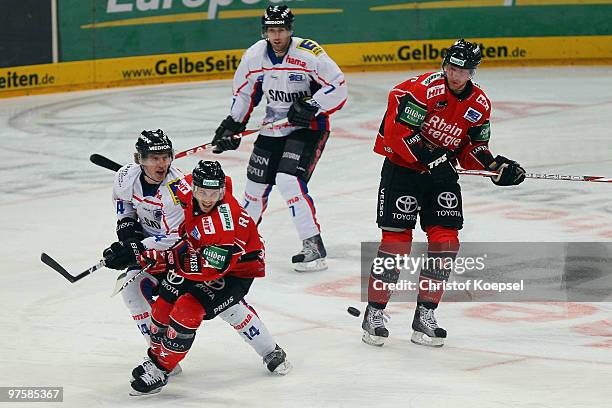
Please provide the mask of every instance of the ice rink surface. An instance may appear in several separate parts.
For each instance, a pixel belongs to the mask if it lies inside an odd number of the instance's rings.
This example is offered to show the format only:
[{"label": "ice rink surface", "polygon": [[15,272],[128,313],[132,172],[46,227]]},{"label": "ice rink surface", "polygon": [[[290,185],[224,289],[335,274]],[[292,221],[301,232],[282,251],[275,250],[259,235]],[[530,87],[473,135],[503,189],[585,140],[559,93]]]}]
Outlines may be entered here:
[{"label": "ice rink surface", "polygon": [[[221,320],[203,323],[180,376],[173,378],[160,394],[142,398],[128,397],[130,371],[145,355],[145,345],[120,297],[110,298],[116,272],[104,269],[72,285],[39,261],[40,252],[47,251],[76,273],[96,263],[103,249],[114,240],[115,217],[111,196],[113,173],[88,163],[90,153],[100,153],[123,163],[131,159],[134,142],[142,129],[165,129],[179,151],[208,141],[230,107],[231,83],[223,81],[102,90],[0,100],[1,170],[0,200],[2,233],[1,247],[0,386],[64,386],[64,406],[337,407],[389,406],[450,408],[545,407],[609,407],[612,402],[612,303],[443,303],[437,311],[438,321],[450,334],[443,349],[429,349],[410,344],[413,304],[397,303],[389,305],[391,337],[381,349],[361,343],[361,320],[345,313],[349,304],[364,310],[359,295],[359,242],[379,240],[375,221],[376,195],[382,159],[371,151],[390,88],[417,72],[347,74],[350,96],[345,108],[333,116],[331,137],[310,185],[329,256],[329,271],[301,275],[291,270],[290,257],[301,247],[282,198],[274,191],[260,231],[267,243],[267,278],[255,282],[248,297],[295,367],[287,377],[270,377],[256,354]],[[519,161],[528,171],[567,174],[612,176],[612,69],[608,67],[565,67],[557,68],[480,69],[477,78],[493,102],[491,151]],[[612,241],[612,185],[606,184],[528,180],[518,187],[499,188],[486,179],[466,176],[462,178],[466,224],[459,237],[464,241]],[[246,138],[239,150],[218,157],[234,180],[236,195],[241,199],[252,140]],[[198,158],[185,158],[174,164],[189,172]],[[263,111],[259,107],[249,125],[255,126]],[[425,240],[420,230],[415,240]]]}]

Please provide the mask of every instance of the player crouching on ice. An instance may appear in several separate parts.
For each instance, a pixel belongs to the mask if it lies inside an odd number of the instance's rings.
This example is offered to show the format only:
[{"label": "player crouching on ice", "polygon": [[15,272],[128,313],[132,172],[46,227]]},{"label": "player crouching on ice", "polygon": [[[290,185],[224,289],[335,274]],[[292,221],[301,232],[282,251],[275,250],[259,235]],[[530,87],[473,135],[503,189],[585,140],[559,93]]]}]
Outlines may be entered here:
[{"label": "player crouching on ice", "polygon": [[[420,271],[417,303],[412,326],[414,331],[411,341],[420,345],[443,346],[447,332],[438,326],[434,313],[443,294],[442,282],[448,280],[453,262],[459,249],[458,231],[463,227],[462,198],[455,165],[457,161],[466,169],[497,171],[499,175],[492,178],[493,183],[502,186],[518,185],[525,179],[525,171],[518,163],[501,156],[494,157],[489,149],[491,104],[484,91],[471,81],[482,58],[480,46],[460,39],[451,46],[443,60],[441,72],[429,72],[409,79],[395,86],[389,94],[387,108],[374,147],[375,152],[385,157],[378,194],[377,224],[382,231],[382,240],[376,257],[384,259],[410,255],[412,236],[419,215],[421,227],[427,234],[429,262]],[[391,294],[380,283],[396,283],[400,272],[393,266],[376,275],[373,268],[369,279],[368,302],[362,325],[364,342],[381,347],[389,334],[384,322],[383,313]]]},{"label": "player crouching on ice", "polygon": [[196,331],[203,320],[210,320],[218,315],[233,326],[248,343],[262,356],[264,364],[271,373],[284,375],[292,369],[285,353],[276,343],[256,312],[244,299],[254,279],[265,276],[264,247],[254,222],[231,194],[231,179],[225,175],[218,162],[200,161],[191,175],[186,176],[178,188],[177,195],[184,206],[185,220],[178,231],[182,239],[173,247],[167,251],[145,250],[138,260],[142,266],[149,266],[148,272],[152,274],[166,274],[160,285],[159,296],[153,305],[150,331],[151,339],[147,360],[132,370],[131,395],[141,395],[157,393],[167,384],[168,375],[186,355],[194,342]]}]

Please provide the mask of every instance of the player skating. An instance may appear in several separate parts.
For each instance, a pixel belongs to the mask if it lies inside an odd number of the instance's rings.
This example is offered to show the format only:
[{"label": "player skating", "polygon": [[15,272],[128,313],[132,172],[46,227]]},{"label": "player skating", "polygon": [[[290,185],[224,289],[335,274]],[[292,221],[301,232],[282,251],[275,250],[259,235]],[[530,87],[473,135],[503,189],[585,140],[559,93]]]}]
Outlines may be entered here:
[{"label": "player skating", "polygon": [[152,307],[151,346],[148,350],[148,359],[133,370],[132,395],[152,394],[160,391],[168,380],[168,375],[187,354],[195,338],[196,331],[203,320],[210,320],[218,315],[233,326],[240,335],[262,356],[264,364],[270,372],[283,375],[289,372],[291,368],[285,353],[276,343],[254,310],[244,299],[254,279],[265,275],[264,248],[255,223],[231,194],[231,180],[225,176],[218,162],[200,161],[194,172],[179,184],[180,200],[185,208],[185,221],[179,232],[183,239],[169,251],[145,251],[139,259],[142,265],[152,264],[149,270],[153,273],[166,273],[166,277],[161,281],[159,296]]},{"label": "player skating", "polygon": [[[377,258],[392,258],[409,254],[412,240],[412,233],[419,215],[421,227],[427,234],[429,263],[420,270],[418,299],[412,326],[414,343],[432,346],[442,346],[447,332],[438,326],[434,313],[443,294],[442,285],[435,285],[447,280],[451,271],[451,264],[459,249],[458,231],[463,227],[462,197],[455,166],[457,162],[465,169],[491,170],[500,173],[491,180],[499,186],[518,185],[525,179],[525,171],[518,163],[501,156],[493,157],[489,149],[491,104],[484,91],[471,81],[482,58],[481,50],[477,45],[460,39],[452,45],[443,59],[441,72],[430,72],[412,78],[395,86],[389,94],[387,107],[374,148],[375,152],[385,156],[378,194],[377,224],[383,232]],[[395,283],[400,274],[396,268],[386,268],[383,273],[374,273],[374,267],[369,279],[368,302],[362,325],[364,342],[381,347],[389,334],[384,322],[383,312],[390,297],[389,291],[375,289],[382,287],[381,283]]]},{"label": "player skating", "polygon": [[307,186],[329,136],[329,116],[343,106],[347,98],[347,90],[343,74],[337,65],[315,41],[292,36],[294,15],[286,5],[275,5],[267,8],[262,19],[262,39],[246,50],[234,77],[233,90],[233,100],[229,116],[221,122],[213,140],[216,153],[237,149],[241,139],[232,137],[244,130],[254,107],[265,97],[267,104],[264,122],[274,122],[288,117],[289,125],[278,129],[262,130],[257,138],[248,164],[244,206],[254,220],[259,224],[273,186],[277,187],[289,207],[291,216],[303,245],[302,250],[291,259],[297,271],[326,270],[326,253],[316,216],[314,203]]},{"label": "player skating", "polygon": [[[137,141],[135,147],[134,162],[123,166],[116,174],[113,190],[113,196],[118,220],[116,230],[118,241],[112,244],[103,253],[107,267],[120,270],[127,269],[127,280],[140,272],[141,268],[136,262],[136,256],[146,249],[168,249],[179,239],[178,229],[184,219],[183,210],[176,196],[176,189],[179,183],[184,177],[180,170],[172,166],[173,154],[172,142],[159,128],[157,131],[143,131]],[[150,325],[151,305],[159,283],[157,278],[146,272],[139,274],[135,281],[121,292],[124,301],[145,340],[150,343],[149,329]]]}]

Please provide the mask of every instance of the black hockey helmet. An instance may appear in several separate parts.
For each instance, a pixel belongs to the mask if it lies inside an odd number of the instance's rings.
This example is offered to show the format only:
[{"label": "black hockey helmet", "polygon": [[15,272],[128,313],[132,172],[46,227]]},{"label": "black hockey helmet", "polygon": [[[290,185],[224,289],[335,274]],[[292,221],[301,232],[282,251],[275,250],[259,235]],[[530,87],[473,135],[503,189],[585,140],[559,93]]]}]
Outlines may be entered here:
[{"label": "black hockey helmet", "polygon": [[442,67],[446,64],[450,64],[460,68],[475,70],[480,63],[482,58],[482,53],[480,48],[477,44],[466,41],[462,38],[454,43],[448,50],[443,60]]},{"label": "black hockey helmet", "polygon": [[269,5],[266,9],[264,14],[261,19],[262,23],[262,32],[265,32],[268,27],[285,27],[286,29],[291,31],[293,28],[294,16],[291,10],[288,6],[284,5]]},{"label": "black hockey helmet", "polygon": [[143,130],[135,145],[137,153],[143,158],[152,153],[166,153],[173,157],[173,150],[172,143],[166,134],[160,129],[155,130],[157,131]]},{"label": "black hockey helmet", "polygon": [[194,169],[192,173],[192,183],[194,187],[198,187],[206,189],[220,189],[225,187],[225,175],[218,161],[207,161],[201,160]]}]

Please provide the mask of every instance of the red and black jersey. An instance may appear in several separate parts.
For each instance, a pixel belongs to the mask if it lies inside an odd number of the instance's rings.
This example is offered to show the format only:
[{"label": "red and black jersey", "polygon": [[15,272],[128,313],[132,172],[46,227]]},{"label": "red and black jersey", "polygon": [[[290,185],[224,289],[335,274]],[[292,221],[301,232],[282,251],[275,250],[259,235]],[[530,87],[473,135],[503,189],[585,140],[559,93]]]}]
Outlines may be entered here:
[{"label": "red and black jersey", "polygon": [[443,148],[451,152],[463,168],[479,170],[485,168],[493,159],[488,147],[490,132],[490,120],[491,104],[484,91],[469,81],[464,91],[459,95],[452,93],[442,72],[430,72],[410,79],[394,87],[389,94],[387,109],[379,130],[374,148],[375,152],[385,156],[394,164],[421,171],[427,171],[427,167],[420,160],[422,149]]},{"label": "red and black jersey", "polygon": [[192,247],[200,251],[211,246],[224,248],[228,250],[231,256],[228,263],[221,271],[217,268],[205,268],[196,274],[180,271],[181,275],[191,280],[200,281],[205,281],[217,279],[225,275],[247,278],[263,277],[265,273],[264,254],[264,244],[258,232],[256,224],[232,194],[232,183],[230,177],[226,176],[226,190],[224,198],[210,211],[206,214],[201,213],[197,204],[193,199],[191,187],[192,175],[187,175],[179,187],[177,194],[184,206],[185,220],[178,231],[182,238],[186,238]]}]

